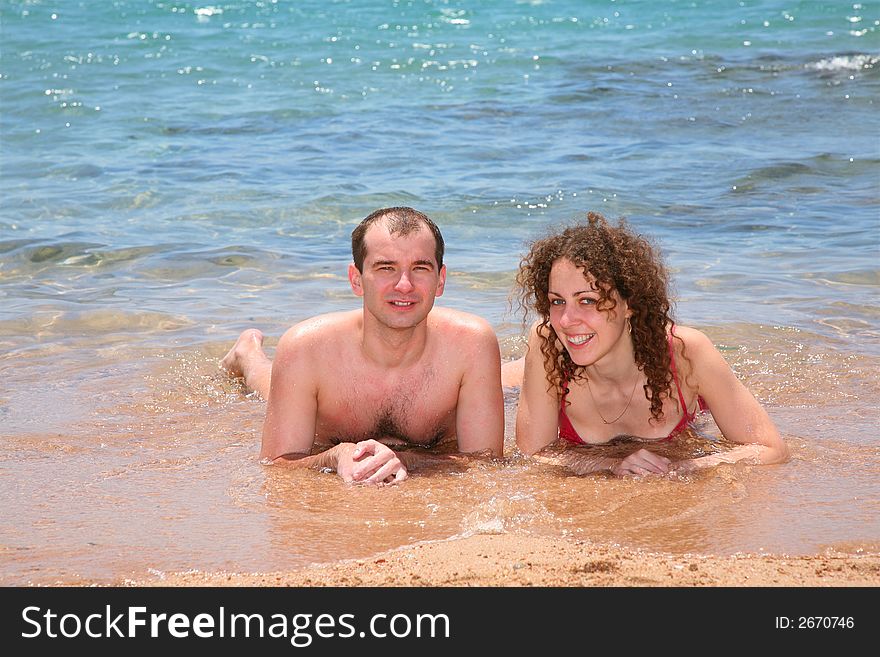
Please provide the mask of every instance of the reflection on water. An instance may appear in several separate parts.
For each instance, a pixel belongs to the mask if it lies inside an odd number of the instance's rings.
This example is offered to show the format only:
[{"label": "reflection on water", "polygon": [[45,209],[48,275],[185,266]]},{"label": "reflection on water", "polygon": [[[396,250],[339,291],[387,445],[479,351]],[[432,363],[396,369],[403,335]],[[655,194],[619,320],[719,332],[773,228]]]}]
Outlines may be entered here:
[{"label": "reflection on water", "polygon": [[[769,409],[792,447],[792,461],[782,466],[729,465],[679,478],[617,479],[603,474],[576,478],[556,467],[534,464],[516,452],[513,441],[516,390],[507,390],[507,455],[504,460],[459,462],[427,467],[402,485],[380,489],[345,485],[334,475],[259,465],[257,456],[264,404],[218,371],[215,364],[228,345],[217,343],[198,349],[159,352],[117,344],[89,352],[74,339],[49,349],[19,351],[17,367],[3,369],[6,386],[0,399],[5,447],[0,467],[0,495],[7,501],[0,513],[0,584],[109,581],[177,570],[281,571],[314,563],[361,557],[404,545],[478,533],[514,533],[575,538],[660,551],[712,554],[755,553],[811,554],[830,548],[850,552],[880,550],[880,450],[877,439],[878,358],[838,351],[832,341],[802,332],[741,324],[710,331],[732,365]],[[692,434],[667,446],[673,457],[725,449],[710,419]],[[513,357],[522,342],[511,338],[503,347]]]}]

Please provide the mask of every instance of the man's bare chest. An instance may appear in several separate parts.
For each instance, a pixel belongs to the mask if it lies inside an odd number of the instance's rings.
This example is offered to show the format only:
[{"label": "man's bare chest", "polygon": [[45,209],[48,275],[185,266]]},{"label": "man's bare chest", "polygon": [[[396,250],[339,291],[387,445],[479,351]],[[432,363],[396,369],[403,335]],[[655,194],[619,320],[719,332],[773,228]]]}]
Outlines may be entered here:
[{"label": "man's bare chest", "polygon": [[422,372],[415,375],[392,377],[363,376],[360,380],[339,379],[336,386],[325,386],[318,396],[317,423],[317,439],[331,443],[375,439],[389,444],[431,446],[455,436],[455,413],[458,397],[458,383],[440,381],[430,372]]}]

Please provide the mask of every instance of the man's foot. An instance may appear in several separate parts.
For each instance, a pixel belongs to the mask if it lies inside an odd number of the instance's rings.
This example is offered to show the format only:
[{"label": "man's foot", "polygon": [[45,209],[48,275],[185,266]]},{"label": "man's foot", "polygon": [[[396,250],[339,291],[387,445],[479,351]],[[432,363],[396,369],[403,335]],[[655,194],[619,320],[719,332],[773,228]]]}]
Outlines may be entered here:
[{"label": "man's foot", "polygon": [[257,329],[247,329],[240,334],[236,342],[230,350],[221,360],[219,364],[221,368],[225,369],[231,375],[235,377],[241,377],[245,376],[246,363],[252,360],[256,355],[260,355],[264,356],[262,349],[262,345],[264,338],[262,332]]}]

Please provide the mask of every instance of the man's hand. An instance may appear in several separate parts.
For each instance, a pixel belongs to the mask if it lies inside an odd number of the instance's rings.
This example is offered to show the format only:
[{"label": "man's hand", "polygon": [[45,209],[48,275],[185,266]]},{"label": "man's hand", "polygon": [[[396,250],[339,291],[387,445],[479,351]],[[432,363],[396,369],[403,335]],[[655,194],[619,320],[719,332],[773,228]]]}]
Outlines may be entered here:
[{"label": "man's hand", "polygon": [[407,470],[394,451],[387,446],[375,440],[371,439],[357,443],[342,443],[336,447],[337,451],[336,473],[346,482],[361,483],[367,483],[377,485],[398,483],[408,478]]},{"label": "man's hand", "polygon": [[670,459],[655,454],[643,448],[637,451],[623,459],[617,464],[611,468],[611,472],[617,476],[641,476],[649,474],[667,474],[671,468],[671,463]]}]

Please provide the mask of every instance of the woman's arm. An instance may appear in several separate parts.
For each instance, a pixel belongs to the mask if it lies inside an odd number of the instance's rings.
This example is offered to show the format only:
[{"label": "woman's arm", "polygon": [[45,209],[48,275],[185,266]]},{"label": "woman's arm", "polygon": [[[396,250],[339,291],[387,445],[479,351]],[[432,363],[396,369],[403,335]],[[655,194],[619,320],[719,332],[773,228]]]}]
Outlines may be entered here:
[{"label": "woman's arm", "polygon": [[601,456],[595,453],[594,448],[590,447],[568,447],[558,443],[558,449],[554,446],[547,447],[533,457],[540,462],[564,467],[578,475],[583,475],[600,472],[608,472],[616,476],[641,476],[651,474],[665,474],[670,471],[672,462],[667,458],[643,448],[625,457],[617,457]]},{"label": "woman's arm", "polygon": [[518,448],[526,455],[532,455],[555,442],[558,436],[559,402],[555,389],[550,388],[544,367],[544,358],[540,348],[541,339],[537,332],[537,325],[530,330],[516,420],[516,440]]},{"label": "woman's arm", "polygon": [[693,389],[707,404],[715,421],[725,438],[741,445],[726,452],[679,462],[675,467],[679,472],[748,459],[761,464],[772,464],[784,462],[789,458],[788,448],[766,411],[748,389],[736,376],[722,355],[702,332],[688,327],[676,327],[675,332],[685,342],[684,357],[676,360],[683,364],[680,382],[684,389]]}]

